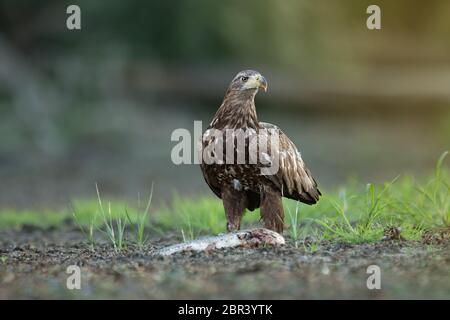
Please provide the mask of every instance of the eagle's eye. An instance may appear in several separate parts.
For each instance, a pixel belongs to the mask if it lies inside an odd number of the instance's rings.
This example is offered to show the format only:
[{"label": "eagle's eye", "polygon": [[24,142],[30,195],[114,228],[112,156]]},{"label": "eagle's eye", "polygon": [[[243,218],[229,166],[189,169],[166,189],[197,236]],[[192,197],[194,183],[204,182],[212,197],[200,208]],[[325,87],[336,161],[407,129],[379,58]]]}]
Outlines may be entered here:
[{"label": "eagle's eye", "polygon": [[246,82],[248,79],[248,77],[246,76],[242,76],[241,79],[241,81]]}]

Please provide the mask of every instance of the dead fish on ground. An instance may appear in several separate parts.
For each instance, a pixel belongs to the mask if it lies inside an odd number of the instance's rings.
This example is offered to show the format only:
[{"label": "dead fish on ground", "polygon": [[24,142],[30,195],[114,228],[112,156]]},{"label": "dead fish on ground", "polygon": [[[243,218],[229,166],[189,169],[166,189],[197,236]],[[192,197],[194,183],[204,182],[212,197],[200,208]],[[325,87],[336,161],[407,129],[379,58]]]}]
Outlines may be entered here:
[{"label": "dead fish on ground", "polygon": [[283,236],[273,231],[263,228],[255,228],[257,229],[243,230],[224,234],[220,234],[217,236],[210,236],[183,243],[172,245],[159,250],[154,254],[165,256],[171,255],[178,252],[191,251],[207,251],[224,248],[247,247],[258,247],[267,245],[276,246],[285,245],[285,240]]}]

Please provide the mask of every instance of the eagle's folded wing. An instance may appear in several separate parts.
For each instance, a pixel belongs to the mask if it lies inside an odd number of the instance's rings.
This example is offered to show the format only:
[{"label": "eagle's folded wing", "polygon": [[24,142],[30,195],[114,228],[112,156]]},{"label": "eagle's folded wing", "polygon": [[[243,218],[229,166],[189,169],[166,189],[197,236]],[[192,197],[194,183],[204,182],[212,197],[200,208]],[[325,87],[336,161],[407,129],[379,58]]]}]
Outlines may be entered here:
[{"label": "eagle's folded wing", "polygon": [[278,146],[270,147],[268,152],[271,158],[278,156],[278,161],[279,169],[274,175],[265,175],[266,178],[273,182],[282,194],[282,196],[303,202],[309,204],[313,204],[317,202],[321,194],[317,187],[317,183],[306,166],[297,148],[291,140],[275,125],[268,123],[260,122],[261,127],[267,130],[268,134],[278,133],[279,137],[279,141]]},{"label": "eagle's folded wing", "polygon": [[201,159],[200,167],[205,181],[217,197],[221,198],[221,192],[219,184],[216,180],[217,177],[214,174],[212,166],[205,165],[203,158],[203,150],[208,144],[212,142],[210,138],[208,133],[209,127],[205,133],[204,133],[202,137],[197,143],[197,150],[199,159]]}]

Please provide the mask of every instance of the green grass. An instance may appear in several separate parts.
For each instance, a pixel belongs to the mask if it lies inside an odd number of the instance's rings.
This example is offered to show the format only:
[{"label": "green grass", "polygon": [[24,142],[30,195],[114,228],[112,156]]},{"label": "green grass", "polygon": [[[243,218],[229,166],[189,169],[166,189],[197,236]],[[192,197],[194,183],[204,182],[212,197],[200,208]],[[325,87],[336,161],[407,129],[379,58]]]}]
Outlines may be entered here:
[{"label": "green grass", "polygon": [[96,190],[97,194],[98,206],[101,216],[103,220],[103,224],[97,229],[101,232],[108,238],[116,251],[122,250],[125,246],[125,241],[124,236],[126,224],[126,219],[125,215],[128,216],[126,208],[124,208],[123,214],[116,216],[113,221],[112,214],[111,202],[108,202],[108,207],[107,212],[103,206],[103,204],[97,184],[96,185]]},{"label": "green grass", "polygon": [[125,209],[126,216],[130,224],[134,226],[135,232],[135,242],[141,250],[146,243],[148,239],[148,238],[145,233],[145,228],[147,224],[148,219],[148,215],[152,200],[153,196],[154,185],[152,183],[152,185],[148,201],[144,211],[142,215],[138,215],[135,220],[132,219],[127,209]]},{"label": "green grass", "polygon": [[[78,216],[77,209],[73,207],[73,216],[75,221],[86,238],[92,250],[95,248],[95,237],[94,233],[96,229],[106,237],[111,243],[115,251],[121,251],[130,243],[136,244],[141,250],[147,239],[145,232],[145,228],[147,224],[149,211],[153,194],[153,184],[152,186],[148,202],[142,214],[135,210],[130,211],[126,205],[122,209],[116,205],[114,211],[110,200],[106,208],[104,207],[102,198],[97,184],[96,183],[97,203],[97,209],[87,215],[89,221],[87,225],[83,224]],[[128,222],[134,232],[134,242],[126,238],[126,230]],[[80,210],[81,213],[86,212],[85,210]],[[100,217],[100,222],[96,217]]]},{"label": "green grass", "polygon": [[[394,183],[398,177],[378,188],[372,183],[368,184],[363,192],[353,194],[348,198],[346,190],[342,190],[339,194],[339,201],[332,198],[326,199],[331,203],[337,216],[331,217],[326,217],[314,220],[324,229],[324,237],[333,239],[337,238],[346,242],[362,242],[379,239],[383,234],[383,224],[381,220],[385,218],[384,215],[389,213],[389,208],[393,203],[393,199],[388,193]],[[352,215],[349,212],[358,212],[359,215],[356,220],[351,222]],[[356,208],[350,209],[349,203]]]},{"label": "green grass", "polygon": [[60,210],[38,209],[32,209],[20,210],[4,208],[0,210],[0,229],[7,229],[20,227],[24,225],[31,225],[45,227],[53,226],[57,226],[63,223],[65,219],[69,218],[65,209],[63,214]]},{"label": "green grass", "polygon": [[[426,230],[450,227],[450,171],[444,167],[445,153],[439,158],[433,174],[427,178],[418,180],[410,176],[400,176],[382,184],[363,184],[357,181],[350,181],[335,190],[325,192],[318,204],[309,206],[284,198],[286,234],[296,242],[305,238],[309,239],[306,249],[312,252],[317,250],[317,244],[321,239],[354,243],[380,240],[386,228],[392,226],[400,228],[402,237],[409,240],[418,240]],[[174,195],[171,204],[155,208],[151,206],[153,187],[149,198],[144,207],[123,202],[103,200],[98,191],[96,200],[82,201],[74,201],[69,208],[62,210],[26,211],[4,210],[0,211],[0,229],[13,228],[28,224],[43,226],[58,226],[68,219],[75,221],[85,235],[89,245],[94,248],[96,235],[100,234],[111,243],[116,250],[120,250],[132,243],[142,248],[150,235],[162,235],[169,231],[175,231],[186,241],[207,234],[217,234],[225,231],[226,223],[221,200],[212,196],[190,198]],[[260,218],[258,209],[253,212],[247,212],[243,220],[242,228],[258,225]]]}]

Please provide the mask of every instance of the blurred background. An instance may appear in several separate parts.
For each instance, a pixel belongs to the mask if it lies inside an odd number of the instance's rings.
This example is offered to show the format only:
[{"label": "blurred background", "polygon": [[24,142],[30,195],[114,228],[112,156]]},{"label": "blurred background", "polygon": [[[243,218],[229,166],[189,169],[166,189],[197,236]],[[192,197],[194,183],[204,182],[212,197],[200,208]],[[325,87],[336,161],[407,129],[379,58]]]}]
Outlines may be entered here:
[{"label": "blurred background", "polygon": [[[0,207],[58,206],[67,204],[73,198],[95,198],[95,181],[105,195],[134,200],[138,193],[148,193],[151,183],[155,183],[154,201],[167,201],[175,192],[184,195],[212,194],[204,182],[198,165],[173,165],[170,159],[172,131],[177,128],[193,129],[193,120],[202,120],[207,127],[221,102],[227,85],[238,71],[249,68],[259,70],[269,81],[269,92],[257,96],[257,109],[260,120],[278,124],[298,146],[320,185],[326,189],[343,183],[350,177],[357,177],[364,182],[380,182],[405,172],[419,177],[429,173],[440,154],[450,147],[450,0],[418,1],[407,0],[387,1],[343,0],[339,1],[275,0],[222,1],[200,0],[160,1],[121,1],[1,0],[0,5]],[[80,5],[82,30],[69,31],[66,27],[66,7],[71,4]],[[382,30],[368,30],[366,8],[371,4],[380,5],[382,13]]]}]

